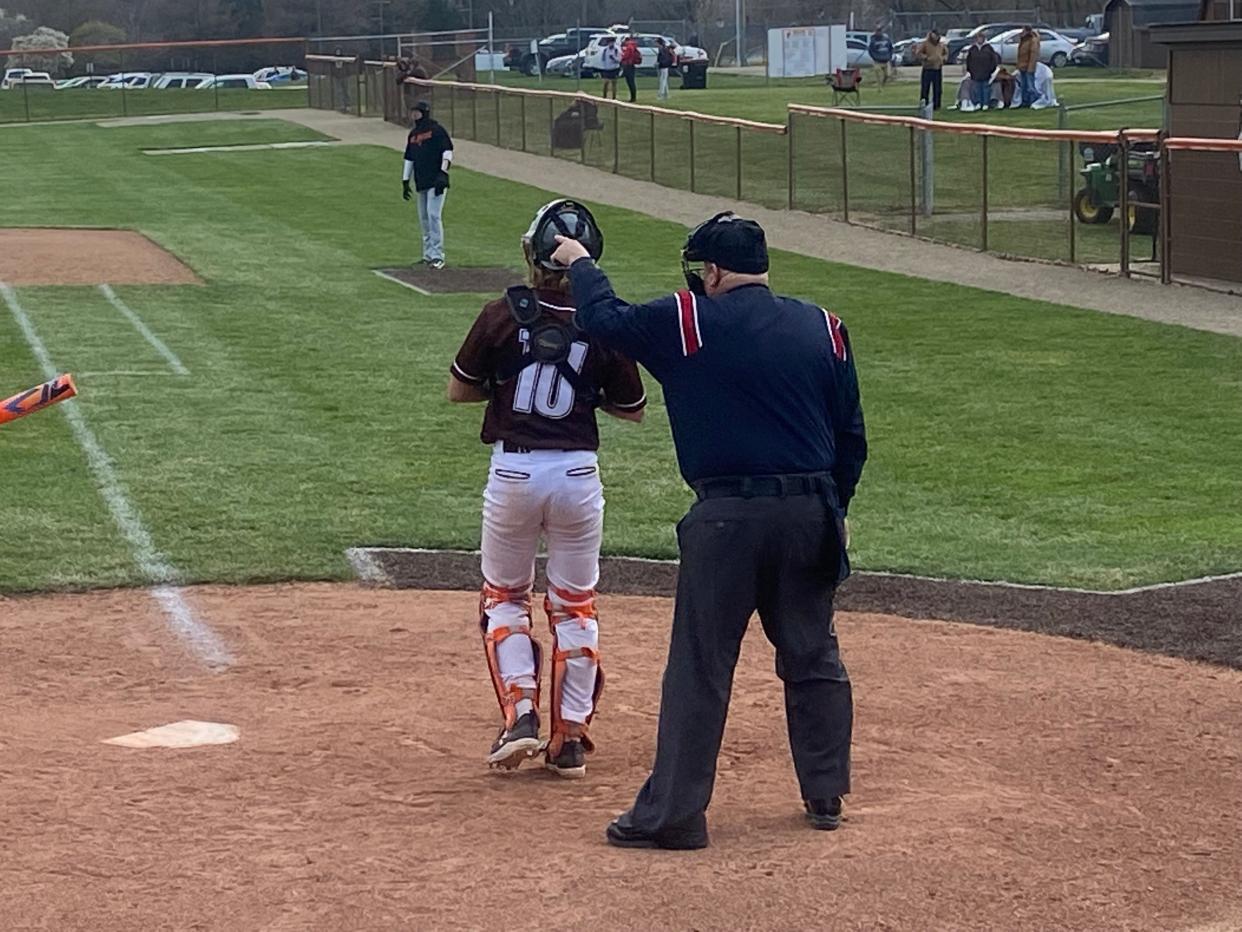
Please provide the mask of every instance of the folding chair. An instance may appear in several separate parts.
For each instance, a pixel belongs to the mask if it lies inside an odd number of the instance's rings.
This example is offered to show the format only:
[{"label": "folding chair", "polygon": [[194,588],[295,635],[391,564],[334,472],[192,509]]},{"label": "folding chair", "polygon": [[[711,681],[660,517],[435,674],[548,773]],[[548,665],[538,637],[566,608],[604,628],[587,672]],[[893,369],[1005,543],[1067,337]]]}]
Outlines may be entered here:
[{"label": "folding chair", "polygon": [[845,95],[853,94],[856,105],[861,105],[861,95],[860,88],[862,81],[862,72],[858,67],[851,69],[837,69],[833,75],[828,76],[829,84],[833,93],[833,105],[837,106]]}]

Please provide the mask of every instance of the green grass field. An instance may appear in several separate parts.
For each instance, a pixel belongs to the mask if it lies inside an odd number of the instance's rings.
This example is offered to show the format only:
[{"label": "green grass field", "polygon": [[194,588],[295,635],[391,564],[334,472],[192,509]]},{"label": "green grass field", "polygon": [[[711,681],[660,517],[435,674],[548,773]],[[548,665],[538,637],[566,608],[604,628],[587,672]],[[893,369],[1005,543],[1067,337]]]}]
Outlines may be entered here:
[{"label": "green grass field", "polygon": [[307,106],[307,88],[302,85],[297,87],[280,87],[269,90],[226,89],[217,91],[184,89],[122,91],[77,88],[65,90],[43,88],[0,91],[0,123],[116,117],[198,112],[281,109]]},{"label": "green grass field", "polygon": [[[300,127],[260,120],[102,129],[83,124],[0,130],[0,153],[11,183],[0,206],[0,225],[116,226],[139,229],[190,264],[205,286],[117,287],[118,293],[181,358],[192,374],[179,379],[94,288],[22,287],[16,293],[59,368],[80,374],[80,406],[160,547],[191,581],[347,577],[342,550],[356,544],[474,547],[488,452],[477,442],[480,408],[449,405],[442,397],[451,356],[486,295],[425,298],[372,275],[373,267],[409,262],[416,254],[415,212],[396,194],[397,153],[368,147],[144,157],[141,148],[313,139]],[[858,356],[873,453],[851,515],[861,568],[1111,587],[1233,570],[1242,565],[1242,438],[1235,425],[1242,394],[1242,344],[1229,338],[775,253],[773,272],[780,289],[833,307],[848,321]],[[0,468],[11,488],[0,505],[0,591],[141,583],[61,412],[49,411],[0,428]],[[655,403],[642,427],[604,419],[602,456],[608,493],[606,552],[668,557],[675,553],[673,524],[690,500],[676,470],[657,387],[647,380]],[[518,265],[518,236],[549,193],[458,169],[446,214],[450,261],[456,265]],[[677,287],[681,227],[611,207],[597,208],[609,242],[605,263],[625,295],[647,298]],[[42,378],[9,312],[0,304],[0,384],[14,392]],[[46,152],[92,152],[87,168],[72,173]]]}]

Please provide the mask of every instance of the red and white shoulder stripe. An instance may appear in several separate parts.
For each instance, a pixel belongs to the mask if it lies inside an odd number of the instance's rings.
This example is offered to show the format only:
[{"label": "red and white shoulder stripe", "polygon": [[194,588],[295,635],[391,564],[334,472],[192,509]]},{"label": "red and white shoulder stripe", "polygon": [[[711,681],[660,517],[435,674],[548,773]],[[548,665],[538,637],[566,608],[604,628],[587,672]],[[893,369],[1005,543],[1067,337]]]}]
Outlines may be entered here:
[{"label": "red and white shoulder stripe", "polygon": [[689,356],[699,351],[703,345],[697,302],[697,296],[687,290],[681,290],[676,293],[678,308],[678,321],[681,345],[683,356]]},{"label": "red and white shoulder stripe", "polygon": [[838,360],[843,362],[847,360],[847,348],[845,338],[842,332],[842,322],[838,317],[825,309],[821,308],[832,344],[833,354]]}]

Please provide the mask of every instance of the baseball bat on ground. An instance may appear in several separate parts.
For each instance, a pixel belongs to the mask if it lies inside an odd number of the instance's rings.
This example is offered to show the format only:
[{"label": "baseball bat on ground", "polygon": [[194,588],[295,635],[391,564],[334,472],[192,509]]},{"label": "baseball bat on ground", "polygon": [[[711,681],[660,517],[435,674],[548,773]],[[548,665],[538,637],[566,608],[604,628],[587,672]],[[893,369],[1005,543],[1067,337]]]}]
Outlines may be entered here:
[{"label": "baseball bat on ground", "polygon": [[78,393],[71,374],[62,374],[47,382],[14,395],[0,402],[0,424],[7,423],[38,411],[62,401],[73,397]]}]

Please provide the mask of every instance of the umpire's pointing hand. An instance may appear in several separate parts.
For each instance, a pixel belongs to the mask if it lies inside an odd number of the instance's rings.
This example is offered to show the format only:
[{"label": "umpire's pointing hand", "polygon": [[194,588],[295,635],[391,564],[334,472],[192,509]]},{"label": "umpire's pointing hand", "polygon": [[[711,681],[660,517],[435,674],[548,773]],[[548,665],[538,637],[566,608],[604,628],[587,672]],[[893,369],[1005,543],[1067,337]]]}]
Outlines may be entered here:
[{"label": "umpire's pointing hand", "polygon": [[558,234],[555,238],[558,245],[551,256],[551,260],[565,268],[569,267],[580,258],[589,258],[589,253],[586,247],[576,240]]}]

